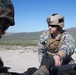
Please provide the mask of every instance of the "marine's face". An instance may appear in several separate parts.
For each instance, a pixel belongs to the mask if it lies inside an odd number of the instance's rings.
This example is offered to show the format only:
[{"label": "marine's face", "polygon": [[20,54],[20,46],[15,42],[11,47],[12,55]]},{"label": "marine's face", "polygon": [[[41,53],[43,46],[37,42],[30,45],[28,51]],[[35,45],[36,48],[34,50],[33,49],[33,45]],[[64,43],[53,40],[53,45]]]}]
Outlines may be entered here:
[{"label": "marine's face", "polygon": [[57,29],[56,25],[50,25],[48,26],[50,34],[56,34],[57,33]]}]

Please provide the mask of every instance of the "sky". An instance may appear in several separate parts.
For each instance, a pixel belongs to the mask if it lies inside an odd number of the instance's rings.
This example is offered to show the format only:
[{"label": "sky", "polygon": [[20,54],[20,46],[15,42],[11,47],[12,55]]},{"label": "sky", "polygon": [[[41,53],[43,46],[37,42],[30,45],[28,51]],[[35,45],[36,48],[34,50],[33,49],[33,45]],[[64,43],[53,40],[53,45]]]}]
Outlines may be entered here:
[{"label": "sky", "polygon": [[64,28],[63,29],[71,28],[72,27],[76,27],[76,0],[11,0],[14,6],[15,13],[14,18],[15,16],[15,25],[8,28],[7,32],[34,32],[38,31],[47,30],[48,28],[48,26],[46,20],[47,17],[54,13],[57,13],[63,16],[64,16],[65,21],[64,25],[65,24]]}]

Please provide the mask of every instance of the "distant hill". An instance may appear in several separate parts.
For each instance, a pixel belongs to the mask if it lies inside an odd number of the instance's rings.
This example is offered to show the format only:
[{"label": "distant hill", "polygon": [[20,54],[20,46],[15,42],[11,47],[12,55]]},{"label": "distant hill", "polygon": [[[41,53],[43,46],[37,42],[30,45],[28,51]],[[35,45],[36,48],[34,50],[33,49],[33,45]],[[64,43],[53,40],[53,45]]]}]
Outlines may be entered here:
[{"label": "distant hill", "polygon": [[[14,45],[23,45],[21,44],[26,45],[37,45],[37,44],[39,40],[40,35],[44,32],[42,31],[38,32],[28,32],[14,33],[8,33],[4,35],[0,42],[0,44],[9,44],[7,45],[11,44],[10,45],[16,44]],[[76,40],[76,27],[72,28],[69,28],[65,30],[72,34],[75,40]]]},{"label": "distant hill", "polygon": [[72,27],[74,28],[69,28],[65,30],[67,31],[71,34],[72,34],[75,39],[76,37],[76,27]]}]

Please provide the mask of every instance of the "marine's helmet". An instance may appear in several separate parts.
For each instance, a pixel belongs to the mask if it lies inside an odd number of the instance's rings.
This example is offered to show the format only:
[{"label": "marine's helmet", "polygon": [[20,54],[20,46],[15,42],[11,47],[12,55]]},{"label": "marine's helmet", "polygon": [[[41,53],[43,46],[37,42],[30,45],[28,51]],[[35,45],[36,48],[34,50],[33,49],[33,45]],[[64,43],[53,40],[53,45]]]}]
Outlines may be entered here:
[{"label": "marine's helmet", "polygon": [[0,0],[0,38],[1,36],[1,35],[5,34],[5,31],[10,27],[8,26],[13,26],[15,24],[14,17],[14,7],[11,1],[12,0]]},{"label": "marine's helmet", "polygon": [[48,25],[57,25],[61,27],[62,29],[64,26],[64,17],[58,14],[53,14],[47,18],[47,21]]}]

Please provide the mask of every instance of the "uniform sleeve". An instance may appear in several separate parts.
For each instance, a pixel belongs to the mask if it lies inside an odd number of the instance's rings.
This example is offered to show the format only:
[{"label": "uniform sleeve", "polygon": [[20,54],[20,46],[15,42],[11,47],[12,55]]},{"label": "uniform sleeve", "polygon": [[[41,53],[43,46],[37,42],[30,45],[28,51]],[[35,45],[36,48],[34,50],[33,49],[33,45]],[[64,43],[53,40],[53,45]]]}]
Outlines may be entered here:
[{"label": "uniform sleeve", "polygon": [[43,44],[42,43],[43,39],[43,35],[41,35],[39,41],[38,46],[38,50],[39,62],[41,62],[44,52],[44,48],[45,49]]},{"label": "uniform sleeve", "polygon": [[47,31],[45,31],[45,33],[44,31],[42,35],[40,35],[40,37],[38,45],[38,51],[39,61],[41,62],[45,49],[45,44],[47,40],[48,36],[46,34]]},{"label": "uniform sleeve", "polygon": [[68,33],[66,34],[62,37],[62,45],[60,49],[61,50],[65,53],[65,58],[66,56],[70,56],[74,53],[75,47],[75,42],[71,34]]}]

